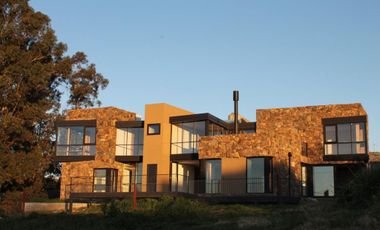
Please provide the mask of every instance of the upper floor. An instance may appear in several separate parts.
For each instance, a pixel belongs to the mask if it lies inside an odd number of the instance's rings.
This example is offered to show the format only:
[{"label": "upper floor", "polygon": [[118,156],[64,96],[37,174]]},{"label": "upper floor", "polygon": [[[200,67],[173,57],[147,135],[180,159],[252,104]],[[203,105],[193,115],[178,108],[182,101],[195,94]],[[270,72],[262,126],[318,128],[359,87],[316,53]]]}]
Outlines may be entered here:
[{"label": "upper floor", "polygon": [[359,104],[313,106],[278,109],[257,110],[257,122],[249,122],[242,118],[239,123],[239,134],[234,134],[233,122],[220,119],[208,113],[194,114],[186,110],[162,103],[145,105],[145,117],[142,121],[135,113],[112,107],[89,109],[70,110],[65,119],[57,122],[57,133],[56,156],[58,161],[70,161],[93,160],[129,162],[140,162],[145,158],[150,161],[154,162],[166,156],[176,160],[188,160],[240,156],[272,155],[291,151],[299,156],[303,162],[312,161],[361,160],[368,159],[368,132],[367,115],[363,107]]}]

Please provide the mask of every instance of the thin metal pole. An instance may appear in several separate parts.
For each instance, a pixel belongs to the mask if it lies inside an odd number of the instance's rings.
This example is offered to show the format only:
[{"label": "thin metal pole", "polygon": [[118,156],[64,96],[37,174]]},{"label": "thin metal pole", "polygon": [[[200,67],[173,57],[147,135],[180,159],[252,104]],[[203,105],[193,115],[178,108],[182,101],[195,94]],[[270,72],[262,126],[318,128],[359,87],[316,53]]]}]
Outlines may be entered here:
[{"label": "thin metal pole", "polygon": [[291,194],[291,160],[292,154],[290,151],[288,154],[288,195],[290,198]]},{"label": "thin metal pole", "polygon": [[239,95],[239,91],[233,91],[234,108],[234,133],[237,134],[238,134],[239,130],[238,129],[238,107]]}]

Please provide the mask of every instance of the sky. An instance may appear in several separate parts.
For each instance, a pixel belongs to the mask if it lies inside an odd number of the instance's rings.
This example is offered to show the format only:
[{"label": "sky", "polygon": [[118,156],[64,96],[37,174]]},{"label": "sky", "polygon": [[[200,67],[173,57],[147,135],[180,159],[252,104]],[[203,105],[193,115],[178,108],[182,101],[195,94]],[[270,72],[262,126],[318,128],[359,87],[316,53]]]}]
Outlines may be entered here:
[{"label": "sky", "polygon": [[316,1],[304,0],[152,0],[115,0],[111,1],[97,0],[33,0],[29,3],[36,10],[47,14],[59,40],[69,45],[68,55],[80,50],[86,53],[90,62],[95,63],[99,72],[109,79],[110,85],[99,95],[103,106],[115,106],[144,115],[144,104],[165,102],[197,113],[208,112],[223,119],[233,111],[232,90],[240,90],[239,113],[255,122],[257,109],[360,102],[368,112],[370,151],[380,151],[380,0],[320,0]]}]

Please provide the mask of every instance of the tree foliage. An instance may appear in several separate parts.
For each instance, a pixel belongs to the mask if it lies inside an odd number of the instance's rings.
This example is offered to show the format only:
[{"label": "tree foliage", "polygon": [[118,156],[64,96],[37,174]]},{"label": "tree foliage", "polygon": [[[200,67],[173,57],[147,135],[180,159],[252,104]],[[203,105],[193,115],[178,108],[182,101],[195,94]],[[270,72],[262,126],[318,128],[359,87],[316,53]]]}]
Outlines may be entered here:
[{"label": "tree foliage", "polygon": [[54,133],[53,121],[58,117],[62,102],[61,98],[67,89],[69,96],[68,105],[74,108],[89,107],[100,102],[97,99],[99,91],[107,86],[108,82],[101,74],[97,72],[94,64],[89,63],[84,53],[78,52],[71,56],[66,54],[67,48],[65,44],[58,41],[50,24],[50,19],[42,13],[34,11],[29,5],[28,0],[0,0],[0,148],[0,192],[3,193],[8,191],[21,190],[41,184],[42,175],[48,166],[53,148],[52,137]]}]

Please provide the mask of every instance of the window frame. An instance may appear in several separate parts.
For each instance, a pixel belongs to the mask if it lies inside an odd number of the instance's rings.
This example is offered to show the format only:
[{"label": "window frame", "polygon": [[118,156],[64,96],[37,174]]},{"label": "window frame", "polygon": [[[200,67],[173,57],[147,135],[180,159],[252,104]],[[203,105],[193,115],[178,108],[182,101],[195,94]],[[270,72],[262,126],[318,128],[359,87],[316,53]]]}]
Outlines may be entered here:
[{"label": "window frame", "polygon": [[[336,182],[336,169],[335,165],[323,164],[318,164],[314,165],[309,165],[311,166],[311,170],[312,176],[311,174],[312,180],[312,197],[319,198],[331,198],[336,197],[337,193]],[[316,196],[315,193],[315,179],[314,168],[318,168],[325,167],[330,167],[334,170],[332,170],[333,177],[333,183],[334,195],[330,196]]]},{"label": "window frame", "polygon": [[[204,189],[205,194],[219,194],[223,193],[222,188],[223,173],[222,166],[222,159],[220,158],[209,158],[211,159],[206,159],[204,164],[205,174],[204,173],[205,179],[205,191]],[[217,188],[215,192],[214,190],[213,183],[214,182],[212,181],[216,179],[210,179],[211,183],[208,183],[209,180],[207,178],[207,164],[211,162],[218,162],[220,166],[220,177],[218,180]],[[211,188],[211,191],[208,191],[208,188]]]},{"label": "window frame", "polygon": [[[179,155],[194,154],[198,154],[199,148],[199,141],[202,136],[200,134],[198,140],[193,140],[192,138],[188,141],[176,141],[179,139],[178,136],[178,128],[184,129],[182,127],[183,124],[192,124],[192,131],[195,131],[196,127],[196,123],[203,123],[204,127],[204,131],[203,136],[207,136],[207,122],[205,121],[194,121],[190,122],[183,122],[179,123],[171,124],[171,128],[170,147],[170,154],[173,155]],[[183,152],[179,153],[176,150],[174,154],[173,147],[184,150],[183,149],[184,144],[189,144],[191,147],[192,152]],[[176,126],[176,127],[177,135],[176,133],[177,140],[173,141],[174,126]],[[191,135],[198,136],[198,134],[194,132],[195,133],[191,133]]]},{"label": "window frame", "polygon": [[[324,124],[323,127],[323,146],[324,156],[342,156],[347,155],[345,156],[358,155],[364,155],[368,154],[368,148],[367,129],[367,125],[366,121],[353,121],[351,122],[338,122],[334,124]],[[340,142],[338,132],[339,134],[338,127],[340,125],[350,125],[350,142]],[[364,128],[364,140],[362,141],[353,141],[352,131],[353,125],[357,125],[358,123],[359,125],[363,124]],[[335,127],[335,141],[331,141],[329,142],[327,141],[326,130],[327,127]],[[352,153],[346,154],[340,154],[339,147],[342,144],[350,144],[351,152]],[[353,148],[354,143],[355,144],[363,144],[365,145],[365,149],[364,153],[354,153]],[[337,153],[335,154],[327,154],[326,147],[328,145],[336,145]]]},{"label": "window frame", "polygon": [[[127,127],[123,128],[115,128],[117,129],[116,136],[116,141],[115,156],[143,156],[144,136],[144,128],[142,127]],[[137,140],[137,144],[133,143],[134,144],[128,144],[128,142],[130,138],[130,129],[139,129],[138,131]],[[118,136],[117,138],[118,133],[118,129],[122,130],[122,131],[127,133],[126,137],[122,139],[124,144],[118,144],[117,139],[118,141]],[[136,155],[134,154],[128,155],[128,147],[130,146],[137,147],[138,149],[138,154]],[[125,147],[125,154],[123,154],[121,155],[117,153],[117,147],[120,146]],[[140,134],[142,139],[140,141]],[[141,151],[140,153],[139,155],[139,151]]]},{"label": "window frame", "polygon": [[[273,157],[267,156],[255,156],[251,157],[246,157],[246,193],[249,194],[269,194],[273,193]],[[257,158],[262,158],[264,161],[264,192],[262,193],[249,192],[248,189],[248,177],[249,179],[248,170],[248,162],[250,159],[254,159]],[[268,167],[267,162],[269,159],[269,170]],[[266,173],[269,173],[267,176]]]},{"label": "window frame", "polygon": [[[56,131],[55,155],[58,156],[81,157],[82,156],[95,156],[96,154],[97,134],[97,126],[81,125],[77,124],[79,125],[69,125],[57,126]],[[65,129],[69,130],[73,128],[78,128],[78,127],[82,128],[83,132],[82,140],[82,144],[63,144],[59,144],[59,129],[65,128]],[[86,143],[86,130],[88,129],[91,128],[95,129],[94,142],[92,143]],[[82,147],[81,153],[80,155],[76,155],[70,154],[70,147]],[[85,155],[84,153],[87,146],[91,148],[91,147],[95,147],[95,150],[93,155],[89,154],[90,155]],[[66,154],[64,155],[57,155],[57,152],[59,147],[66,147]],[[71,131],[70,131],[67,138],[67,142],[71,143],[70,142],[71,138]]]},{"label": "window frame", "polygon": [[[94,168],[93,171],[93,177],[92,192],[95,193],[102,193],[117,192],[118,186],[118,169],[112,168]],[[98,170],[105,170],[106,174],[105,179],[105,191],[103,192],[95,192],[95,185],[96,187],[95,180],[95,171]],[[112,175],[111,171],[112,173],[113,171],[113,177]],[[110,178],[110,182],[109,180]]]},{"label": "window frame", "polygon": [[[153,123],[151,124],[147,124],[147,135],[151,136],[154,135],[160,135],[161,133],[161,124],[159,123]],[[150,127],[152,126],[158,126],[158,132],[156,133],[150,133]]]}]

